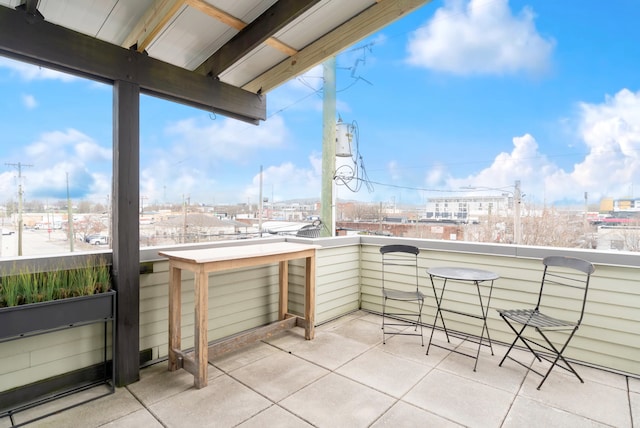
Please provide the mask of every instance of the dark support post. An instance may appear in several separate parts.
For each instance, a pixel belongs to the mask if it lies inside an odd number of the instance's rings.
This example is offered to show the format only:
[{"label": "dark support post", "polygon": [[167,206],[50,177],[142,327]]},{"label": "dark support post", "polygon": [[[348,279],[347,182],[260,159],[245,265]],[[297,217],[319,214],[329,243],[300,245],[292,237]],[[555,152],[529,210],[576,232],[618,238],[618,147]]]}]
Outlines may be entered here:
[{"label": "dark support post", "polygon": [[113,119],[113,175],[112,238],[114,287],[117,291],[116,351],[113,359],[116,372],[116,386],[128,385],[139,380],[139,305],[140,301],[139,288],[139,262],[140,258],[139,241],[139,163],[140,156],[139,143],[139,101],[140,89],[139,85],[123,81],[115,81],[114,86]]}]

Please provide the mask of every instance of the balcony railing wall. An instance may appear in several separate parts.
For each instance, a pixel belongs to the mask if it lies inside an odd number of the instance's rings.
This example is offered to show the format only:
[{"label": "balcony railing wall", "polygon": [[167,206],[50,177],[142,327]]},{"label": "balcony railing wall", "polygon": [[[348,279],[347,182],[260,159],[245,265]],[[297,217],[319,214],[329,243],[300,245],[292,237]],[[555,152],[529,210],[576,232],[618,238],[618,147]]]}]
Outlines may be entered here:
[{"label": "balcony railing wall", "polygon": [[[435,302],[425,269],[432,266],[471,266],[496,272],[501,276],[495,283],[491,307],[518,307],[531,304],[541,273],[541,260],[545,255],[564,254],[586,258],[596,264],[583,325],[566,354],[572,358],[616,371],[640,376],[640,287],[640,254],[590,251],[383,237],[358,236],[308,240],[290,237],[285,239],[298,242],[312,242],[321,246],[317,254],[316,287],[316,322],[321,323],[360,308],[376,312],[381,310],[379,246],[399,241],[420,247],[421,283],[427,296],[424,311],[424,323],[432,324],[435,313]],[[104,331],[95,325],[29,338],[0,343],[0,392],[101,362]],[[278,270],[277,264],[219,272],[210,276],[209,307],[209,340],[211,341],[277,320]],[[141,250],[141,258],[145,268],[140,280],[140,347],[151,360],[166,358],[168,350],[168,262],[158,256],[159,247]],[[183,279],[182,340],[184,350],[193,346],[193,278],[185,271]],[[303,314],[304,262],[292,261],[290,265],[290,312]],[[488,323],[492,339],[508,343],[514,336],[491,308]],[[469,292],[453,294],[452,304],[459,309],[474,311],[477,298],[470,287]],[[481,332],[477,322],[453,318],[446,326],[467,334],[477,335]],[[202,244],[197,247],[251,244],[254,240]],[[563,306],[562,297],[558,295],[558,305]],[[286,238],[268,238],[277,242]]]}]

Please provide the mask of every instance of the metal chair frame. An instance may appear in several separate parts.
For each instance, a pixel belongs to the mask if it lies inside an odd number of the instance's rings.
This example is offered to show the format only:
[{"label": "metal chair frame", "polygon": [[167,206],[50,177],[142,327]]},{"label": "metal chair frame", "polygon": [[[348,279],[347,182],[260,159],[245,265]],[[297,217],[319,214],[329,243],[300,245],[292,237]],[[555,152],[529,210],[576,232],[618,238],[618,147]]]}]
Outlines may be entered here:
[{"label": "metal chair frame", "polygon": [[[420,251],[417,247],[406,245],[387,245],[380,248],[380,252],[382,256],[382,318],[383,344],[386,344],[386,337],[397,335],[420,336],[422,346],[424,346],[422,315],[422,311],[425,296],[419,289],[418,259],[418,255]],[[402,270],[408,272],[415,269],[415,290],[407,291],[385,287],[386,276],[390,274],[390,268],[395,274]],[[396,312],[387,312],[387,304],[388,300],[407,302],[416,302],[418,306],[418,313]],[[387,332],[386,326],[413,326],[415,333],[401,331]],[[393,320],[393,322],[386,322],[387,318]],[[409,319],[402,319],[402,317],[409,317]],[[416,332],[420,326],[420,333]],[[411,318],[415,317],[415,321]]]},{"label": "metal chair frame", "polygon": [[[581,324],[584,314],[590,278],[595,269],[592,263],[578,258],[559,256],[551,256],[543,259],[544,269],[539,291],[537,303],[534,309],[498,309],[499,314],[516,335],[516,337],[501,361],[499,367],[508,358],[540,376],[542,376],[542,380],[537,387],[538,391],[556,366],[571,372],[584,384],[583,380],[563,355],[563,354]],[[581,297],[581,306],[579,310],[579,315],[576,321],[569,321],[553,317],[542,311],[541,306],[545,299],[544,294],[545,286],[550,284],[579,290]],[[552,364],[545,374],[536,370],[530,365],[525,364],[509,355],[518,341],[522,342],[526,347],[536,358],[540,362],[544,359]],[[563,330],[569,332],[564,342],[556,346],[549,336],[549,332],[562,332]],[[530,326],[544,339],[544,343],[522,335]]]}]

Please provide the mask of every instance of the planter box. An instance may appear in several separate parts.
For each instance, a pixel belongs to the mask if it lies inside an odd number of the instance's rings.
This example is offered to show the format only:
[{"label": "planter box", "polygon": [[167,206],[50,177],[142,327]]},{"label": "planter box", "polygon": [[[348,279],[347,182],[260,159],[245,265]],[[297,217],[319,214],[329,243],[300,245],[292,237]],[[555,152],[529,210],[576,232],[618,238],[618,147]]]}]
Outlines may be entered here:
[{"label": "planter box", "polygon": [[13,339],[86,324],[109,320],[115,318],[115,291],[111,290],[104,293],[16,306],[4,308],[0,308],[0,342]]}]

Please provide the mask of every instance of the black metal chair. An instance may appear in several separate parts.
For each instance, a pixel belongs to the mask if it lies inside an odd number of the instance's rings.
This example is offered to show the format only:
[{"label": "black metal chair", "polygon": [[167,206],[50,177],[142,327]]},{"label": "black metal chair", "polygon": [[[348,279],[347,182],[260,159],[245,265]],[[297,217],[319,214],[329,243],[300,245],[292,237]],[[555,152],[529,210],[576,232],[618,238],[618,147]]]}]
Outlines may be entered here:
[{"label": "black metal chair", "polygon": [[[402,335],[420,336],[423,347],[424,343],[422,329],[422,310],[424,303],[424,294],[419,290],[418,279],[418,255],[420,251],[417,247],[406,245],[387,245],[380,248],[380,252],[382,256],[382,295],[383,299],[382,308],[382,318],[383,344],[386,343],[386,336]],[[412,302],[417,302],[417,312],[408,313],[403,309],[396,309],[404,312],[387,312],[389,301]],[[403,330],[387,331],[386,326],[404,327],[413,326],[415,333],[407,332]],[[420,326],[420,333],[416,332]],[[388,318],[393,321],[387,322]]]},{"label": "black metal chair", "polygon": [[[590,278],[595,269],[592,263],[578,258],[559,256],[551,256],[543,259],[544,269],[536,306],[532,309],[497,309],[500,315],[517,336],[499,364],[501,367],[507,357],[543,378],[537,388],[539,390],[553,369],[557,366],[571,372],[583,383],[585,383],[573,367],[565,358],[563,354],[581,324],[583,318]],[[538,372],[529,365],[517,360],[509,355],[517,341],[522,342],[540,362],[544,359],[552,364],[545,374]],[[539,338],[534,339],[524,335],[529,326],[533,329],[545,340],[543,344]],[[575,302],[575,307],[571,308],[567,302]],[[561,302],[558,301],[558,296],[562,296]],[[562,334],[553,334],[558,331]]]},{"label": "black metal chair", "polygon": [[296,232],[295,236],[297,237],[316,238],[320,237],[321,232],[322,228],[322,222],[319,220],[314,220],[311,224],[303,226]]}]

